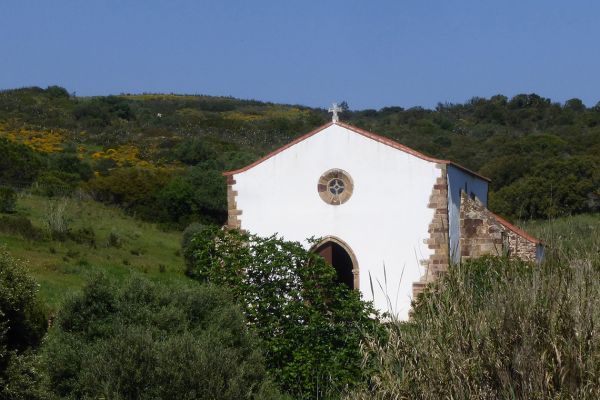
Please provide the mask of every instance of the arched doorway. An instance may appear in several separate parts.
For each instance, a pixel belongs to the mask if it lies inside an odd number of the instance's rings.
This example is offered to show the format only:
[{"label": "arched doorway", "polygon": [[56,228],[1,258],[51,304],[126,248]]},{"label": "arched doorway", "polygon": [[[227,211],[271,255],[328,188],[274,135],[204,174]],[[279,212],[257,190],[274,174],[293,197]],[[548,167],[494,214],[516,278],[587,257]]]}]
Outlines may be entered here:
[{"label": "arched doorway", "polygon": [[328,263],[334,267],[337,273],[337,281],[346,285],[352,289],[359,289],[359,274],[358,265],[355,257],[352,251],[346,243],[335,237],[327,237],[314,247],[312,251],[325,259]]}]

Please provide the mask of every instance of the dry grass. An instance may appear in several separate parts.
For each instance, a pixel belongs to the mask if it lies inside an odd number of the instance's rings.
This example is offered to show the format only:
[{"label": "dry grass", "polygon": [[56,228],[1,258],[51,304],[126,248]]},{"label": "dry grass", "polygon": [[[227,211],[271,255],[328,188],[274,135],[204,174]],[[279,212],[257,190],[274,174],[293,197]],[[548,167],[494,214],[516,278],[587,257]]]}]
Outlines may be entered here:
[{"label": "dry grass", "polygon": [[543,265],[539,267],[497,258],[485,258],[454,267],[438,285],[420,298],[410,322],[391,322],[387,328],[389,336],[385,343],[372,340],[364,343],[365,367],[372,368],[374,372],[370,386],[353,393],[347,399],[499,399],[595,399],[600,398],[600,260],[598,253],[598,235],[571,238],[583,241],[574,245],[566,239],[582,229],[598,232],[598,224],[591,223],[596,217],[588,216],[571,221],[554,221],[544,226],[540,224],[538,233],[552,246]]}]

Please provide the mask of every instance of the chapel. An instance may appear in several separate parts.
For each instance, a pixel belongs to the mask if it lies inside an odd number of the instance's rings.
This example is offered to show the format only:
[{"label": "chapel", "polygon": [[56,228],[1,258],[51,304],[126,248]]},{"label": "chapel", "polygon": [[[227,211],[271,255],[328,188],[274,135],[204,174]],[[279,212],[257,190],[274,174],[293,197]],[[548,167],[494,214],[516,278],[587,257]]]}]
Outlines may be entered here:
[{"label": "chapel", "polygon": [[[451,161],[430,157],[383,136],[340,122],[334,106],[332,121],[296,139],[244,168],[227,172],[228,227],[240,229],[262,236],[277,234],[288,240],[301,242],[322,256],[336,269],[339,282],[360,291],[365,300],[372,300],[379,310],[392,313],[402,319],[408,319],[412,298],[453,264],[467,258],[490,254],[506,255],[540,263],[544,249],[539,240],[487,210],[489,179]],[[316,246],[306,240],[311,237],[322,238]]]}]

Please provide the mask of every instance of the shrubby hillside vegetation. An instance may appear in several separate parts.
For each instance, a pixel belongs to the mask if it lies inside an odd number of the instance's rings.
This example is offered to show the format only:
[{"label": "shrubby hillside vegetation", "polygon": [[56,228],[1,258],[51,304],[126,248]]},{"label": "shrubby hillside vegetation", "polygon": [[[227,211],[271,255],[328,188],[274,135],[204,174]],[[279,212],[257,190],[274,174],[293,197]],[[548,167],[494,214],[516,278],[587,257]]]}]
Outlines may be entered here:
[{"label": "shrubby hillside vegetation", "polygon": [[[6,90],[0,93],[0,136],[8,140],[0,143],[5,164],[0,183],[22,187],[36,182],[48,195],[81,187],[102,202],[120,205],[131,213],[146,219],[181,227],[192,221],[220,224],[225,218],[225,191],[221,172],[242,166],[329,120],[327,110],[221,97],[147,94],[98,97],[76,97],[59,87]],[[388,107],[378,110],[349,110],[346,103],[341,117],[344,121],[389,137],[432,156],[451,159],[492,179],[490,208],[509,218],[544,218],[598,211],[600,204],[600,104],[589,108],[576,98],[560,104],[534,94],[523,94],[510,98],[500,95],[488,99],[474,98],[462,104],[439,104],[435,109]],[[35,155],[20,147],[11,147],[7,142],[21,144],[34,151]]]}]

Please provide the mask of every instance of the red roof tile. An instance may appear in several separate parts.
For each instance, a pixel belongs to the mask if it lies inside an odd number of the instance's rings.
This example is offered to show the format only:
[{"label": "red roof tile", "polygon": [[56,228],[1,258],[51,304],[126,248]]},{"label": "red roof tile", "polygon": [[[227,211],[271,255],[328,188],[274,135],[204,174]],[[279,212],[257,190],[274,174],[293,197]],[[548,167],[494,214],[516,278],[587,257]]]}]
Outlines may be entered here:
[{"label": "red roof tile", "polygon": [[518,227],[510,223],[496,214],[490,212],[498,222],[504,226],[518,235],[531,242],[536,244],[540,244],[541,240],[538,239],[529,234],[525,231]]}]

